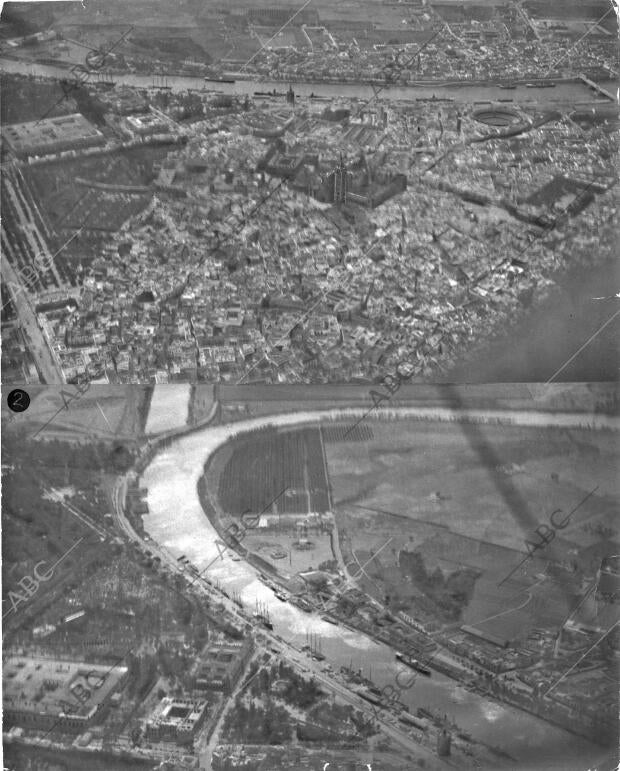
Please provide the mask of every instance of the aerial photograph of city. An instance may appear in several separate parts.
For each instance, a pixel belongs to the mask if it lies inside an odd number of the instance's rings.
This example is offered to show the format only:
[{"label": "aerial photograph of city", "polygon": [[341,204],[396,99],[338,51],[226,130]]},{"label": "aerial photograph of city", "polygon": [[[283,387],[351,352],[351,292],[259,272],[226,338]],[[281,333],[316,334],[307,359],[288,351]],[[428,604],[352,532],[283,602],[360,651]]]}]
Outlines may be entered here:
[{"label": "aerial photograph of city", "polygon": [[72,392],[58,385],[12,389],[2,406],[3,658],[4,767],[14,771],[181,769],[268,771],[278,769],[427,770],[615,771],[618,759],[618,664],[620,660],[619,390],[614,382],[547,384],[403,385],[388,404],[377,404],[364,385],[95,385]]},{"label": "aerial photograph of city", "polygon": [[3,770],[23,771],[620,771],[620,296],[618,154],[620,134],[619,2],[612,0],[52,0],[0,4],[0,379]]},{"label": "aerial photograph of city", "polygon": [[[615,379],[619,368],[617,270],[618,19],[611,0],[310,0],[87,0],[80,2],[4,3],[0,25],[2,213],[2,382],[52,384],[258,383],[287,384],[372,383],[402,360],[408,361],[414,382],[546,381],[607,320],[587,356],[599,379]],[[527,344],[540,328],[547,332],[534,351]],[[591,380],[568,369],[566,378]]]}]

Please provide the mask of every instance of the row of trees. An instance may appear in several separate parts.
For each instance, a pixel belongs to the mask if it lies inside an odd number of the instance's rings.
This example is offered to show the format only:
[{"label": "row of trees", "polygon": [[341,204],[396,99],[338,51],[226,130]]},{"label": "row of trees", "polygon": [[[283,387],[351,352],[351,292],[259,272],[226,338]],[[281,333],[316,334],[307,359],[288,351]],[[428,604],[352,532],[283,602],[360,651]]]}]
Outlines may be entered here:
[{"label": "row of trees", "polygon": [[133,447],[120,442],[110,445],[102,441],[79,445],[54,439],[49,441],[24,441],[24,436],[9,435],[8,431],[3,437],[2,446],[3,461],[15,465],[29,466],[37,464],[48,469],[59,468],[90,469],[112,473],[123,473],[131,467],[134,458]]},{"label": "row of trees", "polygon": [[317,685],[314,679],[306,679],[297,674],[295,670],[280,661],[278,665],[273,664],[270,670],[263,668],[253,682],[250,692],[254,696],[259,697],[269,692],[273,683],[278,679],[287,681],[286,689],[282,693],[282,698],[288,703],[302,709],[312,707],[322,695],[322,691]]},{"label": "row of trees", "polygon": [[234,709],[229,711],[225,719],[224,732],[228,737],[228,741],[241,741],[245,744],[286,744],[290,741],[291,733],[291,726],[289,716],[285,709],[268,700],[264,707],[256,705],[255,701],[251,698],[249,707],[244,705],[240,698],[236,698]]},{"label": "row of trees", "polygon": [[157,660],[155,656],[148,654],[139,656],[129,653],[125,658],[125,665],[129,668],[128,677],[127,695],[131,698],[135,697],[139,700],[143,700],[149,690],[153,685],[157,676]]}]

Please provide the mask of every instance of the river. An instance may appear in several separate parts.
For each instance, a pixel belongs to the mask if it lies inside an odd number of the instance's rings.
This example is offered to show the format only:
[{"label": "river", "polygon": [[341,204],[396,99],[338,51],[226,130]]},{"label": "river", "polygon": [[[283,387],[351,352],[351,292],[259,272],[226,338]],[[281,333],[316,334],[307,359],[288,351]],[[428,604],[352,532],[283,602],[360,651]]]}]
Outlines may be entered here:
[{"label": "river", "polygon": [[[148,488],[149,515],[144,518],[144,526],[151,538],[165,548],[176,558],[183,554],[200,570],[218,556],[217,533],[207,518],[198,499],[197,484],[207,459],[228,438],[238,432],[267,422],[287,425],[324,418],[327,412],[284,415],[207,428],[182,438],[156,456],[142,475],[141,484]],[[569,771],[580,771],[593,766],[606,754],[603,749],[519,710],[479,696],[464,689],[447,677],[434,673],[432,679],[418,678],[413,688],[403,694],[402,699],[413,713],[421,705],[444,712],[475,738],[503,749],[518,760],[520,769],[534,771],[541,768]],[[306,642],[306,635],[310,630],[319,637],[326,660],[336,669],[351,662],[368,676],[372,669],[372,678],[379,687],[394,682],[396,671],[393,651],[357,632],[322,621],[316,614],[307,614],[293,606],[279,601],[258,578],[256,571],[245,563],[225,556],[213,563],[208,572],[212,581],[219,580],[223,589],[239,593],[247,607],[253,608],[256,600],[267,605],[276,634],[299,648]],[[557,416],[542,416],[553,423]]]},{"label": "river", "polygon": [[[428,99],[433,97],[467,103],[494,101],[501,99],[510,99],[519,103],[539,103],[547,105],[551,102],[566,103],[575,105],[599,103],[610,104],[608,100],[597,95],[581,82],[558,82],[554,88],[528,88],[522,84],[513,90],[504,90],[495,85],[422,85],[399,87],[391,86],[380,89],[381,99],[402,100]],[[102,73],[103,77],[118,84],[141,88],[165,85],[174,91],[193,89],[206,89],[212,92],[252,96],[255,91],[286,91],[289,84],[285,81],[250,79],[238,80],[232,84],[210,82],[206,83],[203,77],[170,75],[166,76],[133,74]],[[377,89],[369,85],[360,84],[297,82],[291,85],[297,95],[307,97],[312,93],[334,99],[342,98],[366,100],[371,99]],[[10,73],[18,73],[43,77],[68,78],[68,68],[4,58],[0,57],[0,70]],[[603,84],[608,90],[615,91],[615,85]]]},{"label": "river", "polygon": [[184,426],[188,418],[189,400],[191,392],[191,387],[189,383],[157,385],[154,388],[144,434],[155,434]]}]

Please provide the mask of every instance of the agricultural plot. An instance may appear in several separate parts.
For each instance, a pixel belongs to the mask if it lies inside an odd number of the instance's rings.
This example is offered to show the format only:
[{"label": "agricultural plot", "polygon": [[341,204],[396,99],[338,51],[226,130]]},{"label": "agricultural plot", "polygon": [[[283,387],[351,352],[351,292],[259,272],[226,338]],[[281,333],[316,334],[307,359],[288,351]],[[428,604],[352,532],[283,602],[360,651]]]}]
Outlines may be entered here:
[{"label": "agricultural plot", "polygon": [[280,496],[273,510],[282,513],[320,513],[328,510],[328,484],[325,475],[324,457],[318,428],[296,430],[260,432],[257,436],[249,435],[236,441],[230,457],[225,464],[219,479],[218,492],[222,507],[227,513],[240,514],[245,511],[260,512],[276,497]]},{"label": "agricultural plot", "polygon": [[327,426],[322,429],[323,437],[325,442],[360,441],[365,441],[373,438],[372,427],[363,424],[357,425],[354,424],[348,427],[345,425]]}]

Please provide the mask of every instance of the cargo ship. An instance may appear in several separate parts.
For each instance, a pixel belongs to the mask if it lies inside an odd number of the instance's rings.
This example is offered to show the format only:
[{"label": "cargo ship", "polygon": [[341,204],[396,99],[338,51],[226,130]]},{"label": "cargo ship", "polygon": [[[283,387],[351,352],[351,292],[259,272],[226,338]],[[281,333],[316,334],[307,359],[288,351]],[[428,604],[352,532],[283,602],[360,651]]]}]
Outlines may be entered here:
[{"label": "cargo ship", "polygon": [[268,630],[273,630],[273,625],[268,616],[256,612],[252,615],[265,626]]},{"label": "cargo ship", "polygon": [[437,97],[434,95],[431,97],[416,97],[415,102],[439,103],[444,103],[455,102],[454,98],[446,97]]},{"label": "cargo ship", "polygon": [[273,630],[273,625],[270,619],[268,610],[266,606],[258,603],[257,600],[256,606],[256,610],[252,616],[265,626],[268,630]]},{"label": "cargo ship", "polygon": [[264,98],[271,97],[282,97],[286,96],[286,92],[277,92],[275,89],[271,92],[255,91],[253,95],[256,97],[260,97]]},{"label": "cargo ship", "polygon": [[316,634],[311,633],[307,633],[307,638],[309,642],[309,651],[311,656],[316,660],[321,661],[325,660],[325,656],[321,650],[320,640]]},{"label": "cargo ship", "polygon": [[424,675],[430,677],[432,673],[430,669],[426,667],[422,664],[416,659],[412,657],[407,654],[400,653],[396,653],[395,656],[397,660],[414,669]]},{"label": "cargo ship", "polygon": [[212,82],[230,84],[234,84],[236,83],[235,79],[226,78],[218,77],[220,78],[215,77],[211,77],[205,76],[205,82]]},{"label": "cargo ship", "polygon": [[526,83],[526,88],[549,88],[554,87],[557,85],[553,82],[537,82],[535,83]]}]

